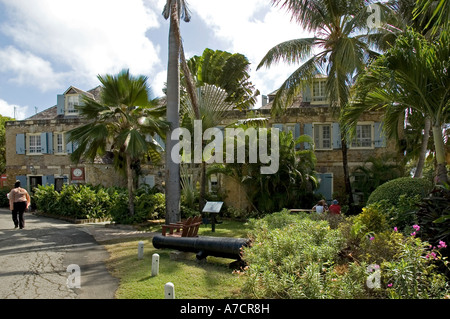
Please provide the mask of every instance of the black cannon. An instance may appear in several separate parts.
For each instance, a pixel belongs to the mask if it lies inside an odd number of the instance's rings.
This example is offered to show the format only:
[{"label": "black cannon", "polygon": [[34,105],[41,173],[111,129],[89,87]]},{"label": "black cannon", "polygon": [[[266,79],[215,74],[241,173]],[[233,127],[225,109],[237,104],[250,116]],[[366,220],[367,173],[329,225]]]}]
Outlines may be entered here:
[{"label": "black cannon", "polygon": [[189,252],[195,252],[198,260],[204,259],[208,256],[220,257],[241,260],[241,248],[249,244],[249,239],[239,238],[215,237],[206,236],[194,237],[171,237],[159,235],[153,236],[153,246],[158,249],[163,248],[175,249],[180,251]]}]

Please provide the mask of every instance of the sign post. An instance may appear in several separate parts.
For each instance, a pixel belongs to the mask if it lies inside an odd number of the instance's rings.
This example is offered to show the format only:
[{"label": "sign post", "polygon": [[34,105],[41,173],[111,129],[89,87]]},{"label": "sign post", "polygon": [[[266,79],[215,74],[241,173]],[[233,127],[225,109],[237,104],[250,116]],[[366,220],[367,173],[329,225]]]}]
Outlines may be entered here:
[{"label": "sign post", "polygon": [[212,232],[215,232],[216,215],[211,215],[212,214],[218,214],[220,211],[223,204],[223,202],[214,202],[210,201],[212,202],[207,202],[204,207],[202,212],[208,213],[212,216],[211,218]]}]

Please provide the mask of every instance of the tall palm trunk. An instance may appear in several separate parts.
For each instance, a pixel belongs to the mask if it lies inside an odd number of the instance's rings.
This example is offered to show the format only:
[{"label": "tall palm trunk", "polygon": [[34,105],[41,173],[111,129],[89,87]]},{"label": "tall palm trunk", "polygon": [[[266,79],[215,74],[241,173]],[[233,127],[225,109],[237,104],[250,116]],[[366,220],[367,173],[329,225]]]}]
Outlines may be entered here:
[{"label": "tall palm trunk", "polygon": [[167,78],[167,120],[171,126],[166,138],[165,190],[166,200],[166,224],[177,222],[181,220],[180,207],[181,190],[180,187],[180,165],[174,162],[171,157],[172,148],[176,144],[171,139],[171,132],[179,126],[180,96],[180,66],[179,64],[180,50],[177,40],[176,26],[179,18],[178,16],[177,1],[173,1],[171,9],[169,37],[168,73]]},{"label": "tall palm trunk", "polygon": [[443,140],[442,131],[442,127],[439,125],[433,125],[432,129],[433,131],[433,136],[435,147],[437,167],[436,168],[436,184],[443,184],[448,183],[446,164],[445,146]]},{"label": "tall palm trunk", "polygon": [[129,206],[129,212],[130,216],[134,216],[134,186],[133,177],[132,160],[130,155],[126,153],[126,160],[127,184],[128,188]]},{"label": "tall palm trunk", "polygon": [[343,136],[342,141],[341,139],[342,161],[344,174],[344,178],[345,190],[348,197],[348,202],[349,210],[350,214],[354,214],[355,212],[353,196],[352,189],[350,181],[350,175],[348,165],[348,147],[347,142],[345,138],[347,132],[343,132],[341,136]]},{"label": "tall palm trunk", "polygon": [[429,137],[430,135],[431,121],[429,118],[425,118],[425,123],[424,134],[422,138],[422,143],[418,161],[416,168],[415,175],[414,173],[414,178],[421,178],[423,174],[423,168],[425,163],[425,159],[426,155]]}]

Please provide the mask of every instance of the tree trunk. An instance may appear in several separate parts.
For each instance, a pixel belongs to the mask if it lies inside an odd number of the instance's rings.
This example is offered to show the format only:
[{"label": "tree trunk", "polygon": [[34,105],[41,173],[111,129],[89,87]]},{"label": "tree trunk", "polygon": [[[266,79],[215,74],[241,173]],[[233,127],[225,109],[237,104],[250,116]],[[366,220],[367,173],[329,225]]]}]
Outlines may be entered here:
[{"label": "tree trunk", "polygon": [[423,169],[425,163],[425,159],[426,155],[429,137],[430,135],[431,121],[429,118],[425,118],[425,122],[424,133],[422,140],[421,150],[420,152],[418,161],[416,169],[414,176],[414,178],[420,178],[422,177]]},{"label": "tree trunk", "polygon": [[167,80],[167,121],[171,123],[166,138],[165,188],[166,214],[166,224],[177,222],[181,221],[180,206],[181,191],[180,184],[180,164],[175,163],[172,159],[171,154],[173,147],[177,141],[171,141],[171,134],[173,130],[179,127],[180,95],[180,68],[179,64],[180,50],[176,38],[180,36],[176,32],[175,26],[178,21],[177,1],[173,1],[171,9],[169,37],[168,71]]},{"label": "tree trunk", "polygon": [[443,184],[448,183],[447,170],[446,166],[447,164],[446,160],[445,147],[443,140],[442,131],[442,127],[439,125],[433,125],[432,129],[433,131],[433,137],[435,146],[436,162],[437,162],[435,178],[436,184]]},{"label": "tree trunk", "polygon": [[201,166],[201,172],[200,179],[201,177],[200,185],[199,204],[199,209],[201,213],[206,203],[206,185],[207,181],[206,174],[206,162],[204,161],[202,161]]},{"label": "tree trunk", "polygon": [[127,175],[128,196],[129,204],[129,214],[130,216],[134,216],[135,211],[134,210],[134,189],[133,174],[133,170],[131,166],[132,164],[132,160],[130,155],[126,153],[126,163],[127,169],[126,167]]},{"label": "tree trunk", "polygon": [[347,143],[345,137],[347,135],[346,132],[341,132],[342,140],[341,138],[342,152],[343,164],[344,176],[345,190],[348,197],[348,201],[349,211],[350,215],[355,213],[354,203],[351,184],[350,181],[350,177],[348,165],[348,148]]}]

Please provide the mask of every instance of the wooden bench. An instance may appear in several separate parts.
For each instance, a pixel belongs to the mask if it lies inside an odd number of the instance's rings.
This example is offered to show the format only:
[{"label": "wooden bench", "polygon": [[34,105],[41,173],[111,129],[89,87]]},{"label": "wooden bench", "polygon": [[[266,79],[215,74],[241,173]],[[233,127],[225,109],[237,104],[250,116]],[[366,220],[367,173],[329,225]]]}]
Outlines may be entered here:
[{"label": "wooden bench", "polygon": [[168,225],[162,225],[162,235],[170,237],[197,237],[198,232],[199,228],[202,223],[202,219],[201,215],[194,217],[190,217],[184,222],[177,223],[173,223]]},{"label": "wooden bench", "polygon": [[289,209],[290,214],[291,213],[300,212],[306,212],[311,213],[312,211],[312,209]]}]

